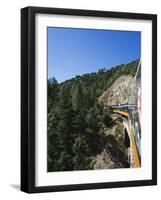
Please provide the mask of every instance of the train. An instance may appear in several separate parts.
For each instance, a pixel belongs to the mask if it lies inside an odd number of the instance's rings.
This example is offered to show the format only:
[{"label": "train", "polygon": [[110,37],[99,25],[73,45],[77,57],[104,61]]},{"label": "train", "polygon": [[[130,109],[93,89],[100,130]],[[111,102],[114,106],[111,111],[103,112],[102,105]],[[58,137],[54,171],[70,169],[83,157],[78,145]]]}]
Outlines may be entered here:
[{"label": "train", "polygon": [[[126,134],[125,132],[126,139],[129,135],[130,146],[129,147],[130,149],[129,154],[129,158],[130,166],[133,167],[141,167],[141,61],[139,61],[136,74],[134,78],[134,85],[131,91],[132,91],[127,103],[128,104],[120,105],[112,105],[111,108],[112,112],[116,114],[121,115],[126,123],[127,125],[125,129]],[[127,133],[128,131],[128,135],[127,137]]]}]

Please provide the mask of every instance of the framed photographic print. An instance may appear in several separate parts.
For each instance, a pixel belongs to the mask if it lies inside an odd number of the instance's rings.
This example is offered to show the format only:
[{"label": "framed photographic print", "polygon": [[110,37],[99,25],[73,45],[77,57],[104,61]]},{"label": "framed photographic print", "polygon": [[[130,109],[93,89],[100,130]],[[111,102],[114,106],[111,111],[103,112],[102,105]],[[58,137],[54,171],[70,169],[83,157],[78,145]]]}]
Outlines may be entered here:
[{"label": "framed photographic print", "polygon": [[157,16],[153,14],[143,14],[85,10],[33,7],[28,7],[21,10],[21,190],[29,193],[42,192],[76,190],[123,187],[157,185]]}]

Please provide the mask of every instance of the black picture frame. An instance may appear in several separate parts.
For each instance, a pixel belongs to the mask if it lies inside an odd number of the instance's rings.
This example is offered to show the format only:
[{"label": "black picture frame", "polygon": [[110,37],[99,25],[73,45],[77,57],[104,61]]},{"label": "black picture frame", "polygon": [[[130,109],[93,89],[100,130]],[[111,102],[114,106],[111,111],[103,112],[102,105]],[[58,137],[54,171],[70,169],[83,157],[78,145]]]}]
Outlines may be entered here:
[{"label": "black picture frame", "polygon": [[[28,7],[21,9],[21,190],[28,193],[47,192],[65,191],[72,190],[96,189],[103,188],[110,188],[125,187],[138,186],[157,185],[157,15],[151,14],[128,13],[118,12],[101,11],[91,10],[84,10],[66,9],[56,8],[34,7]],[[35,14],[57,14],[61,15],[82,16],[101,17],[128,19],[148,20],[152,20],[152,180],[125,181],[117,182],[108,182],[84,184],[68,185],[50,186],[46,186],[36,187],[35,184],[35,94],[36,90],[35,85],[35,22]]]}]

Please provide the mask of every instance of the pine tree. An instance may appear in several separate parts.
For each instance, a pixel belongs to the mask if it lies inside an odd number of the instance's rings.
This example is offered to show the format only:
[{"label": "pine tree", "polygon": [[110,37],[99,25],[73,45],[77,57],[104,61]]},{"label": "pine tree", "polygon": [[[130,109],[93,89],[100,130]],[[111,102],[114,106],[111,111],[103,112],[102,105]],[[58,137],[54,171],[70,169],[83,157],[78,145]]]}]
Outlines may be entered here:
[{"label": "pine tree", "polygon": [[59,145],[60,157],[58,161],[59,166],[60,170],[66,171],[71,170],[73,169],[72,162],[72,138],[73,130],[72,126],[73,114],[72,105],[70,96],[70,92],[68,88],[63,87],[62,86],[60,95],[61,97],[59,104],[59,110],[60,120],[57,128],[59,135],[59,139],[58,137],[59,143]]}]

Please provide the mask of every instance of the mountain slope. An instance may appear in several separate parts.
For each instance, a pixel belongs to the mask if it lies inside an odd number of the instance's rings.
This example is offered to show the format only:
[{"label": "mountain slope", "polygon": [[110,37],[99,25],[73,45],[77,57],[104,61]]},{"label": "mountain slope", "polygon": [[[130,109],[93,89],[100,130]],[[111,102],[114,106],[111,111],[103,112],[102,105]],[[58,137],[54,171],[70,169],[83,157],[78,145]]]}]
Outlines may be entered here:
[{"label": "mountain slope", "polygon": [[[48,163],[48,171],[60,171],[83,170],[94,169],[108,168],[128,167],[127,160],[127,155],[124,143],[123,127],[121,123],[118,119],[114,119],[106,113],[103,112],[104,105],[110,105],[120,103],[125,103],[130,91],[127,86],[131,83],[136,71],[138,60],[137,60],[125,65],[121,65],[111,68],[111,70],[100,69],[98,72],[77,76],[76,77],[59,84],[54,78],[48,81]],[[106,162],[102,163],[101,159],[102,159]]]}]

